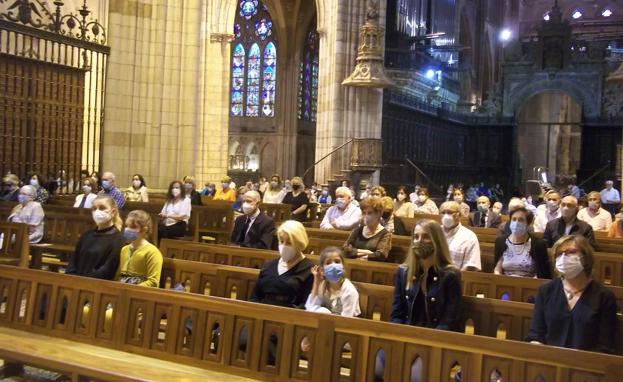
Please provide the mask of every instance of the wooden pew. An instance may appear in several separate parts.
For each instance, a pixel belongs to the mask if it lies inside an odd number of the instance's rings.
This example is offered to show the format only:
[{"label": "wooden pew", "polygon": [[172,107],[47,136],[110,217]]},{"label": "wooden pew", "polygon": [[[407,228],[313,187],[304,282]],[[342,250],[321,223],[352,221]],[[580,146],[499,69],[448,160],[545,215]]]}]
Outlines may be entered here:
[{"label": "wooden pew", "polygon": [[[384,380],[409,380],[410,367],[418,358],[422,365],[421,381],[448,381],[452,369],[460,368],[463,381],[488,380],[495,369],[506,380],[533,381],[539,376],[546,382],[563,380],[612,382],[620,381],[623,358],[615,356],[408,326],[368,320],[341,317],[199,295],[175,292],[25,269],[2,266],[0,270],[0,296],[7,295],[6,309],[0,309],[0,326],[82,342],[208,369],[213,369],[263,380],[284,380],[318,381],[325,380],[370,381],[374,379],[375,361],[380,350],[385,352]],[[310,342],[311,348],[308,352],[301,349],[301,342]],[[504,302],[513,311],[520,305]]]},{"label": "wooden pew", "polygon": [[217,201],[213,201],[202,206],[193,206],[190,222],[189,231],[194,241],[198,242],[201,241],[203,235],[209,235],[214,237],[217,244],[224,243],[228,243],[234,223],[234,212],[230,203]]},{"label": "wooden pew", "polygon": [[11,223],[0,221],[0,264],[5,265],[13,265],[27,268],[29,259],[28,227],[26,224],[16,223]]},{"label": "wooden pew", "polygon": [[290,219],[291,215],[291,210],[292,206],[288,204],[260,203],[260,210],[265,214],[270,217],[274,220],[276,227],[282,222]]},{"label": "wooden pew", "polygon": [[[165,258],[248,268],[260,269],[265,262],[278,257],[278,251],[260,250],[228,246],[191,243],[165,239],[161,242],[160,249]],[[544,279],[522,278],[479,272],[462,271],[463,294],[467,296],[482,297],[520,302],[533,303],[539,286],[548,281]],[[345,267],[346,275],[351,281],[356,282],[389,286],[393,287],[397,265],[393,264],[346,259]],[[609,284],[605,285],[614,293],[620,308],[623,308],[623,288]],[[320,258],[316,255],[307,255],[310,259],[317,262]]]}]

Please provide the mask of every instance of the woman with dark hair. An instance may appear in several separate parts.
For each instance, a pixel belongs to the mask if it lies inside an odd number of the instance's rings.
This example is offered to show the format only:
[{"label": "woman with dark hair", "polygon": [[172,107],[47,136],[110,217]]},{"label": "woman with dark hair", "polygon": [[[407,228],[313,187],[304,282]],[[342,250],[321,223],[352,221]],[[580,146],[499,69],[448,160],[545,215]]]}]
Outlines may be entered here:
[{"label": "woman with dark hair", "polygon": [[468,218],[470,213],[470,209],[469,205],[465,202],[465,195],[463,189],[459,187],[455,187],[453,190],[453,200],[459,204],[459,209],[461,216],[461,217]]},{"label": "woman with dark hair", "polygon": [[191,202],[191,205],[202,205],[201,197],[200,193],[196,191],[196,187],[195,178],[192,176],[188,175],[183,178],[184,186],[184,192],[185,197],[190,198]]},{"label": "woman with dark hair", "polygon": [[386,261],[389,255],[392,234],[382,226],[381,219],[384,208],[384,204],[381,198],[374,197],[370,197],[363,200],[360,205],[363,219],[363,225],[354,229],[345,243],[343,248],[345,256],[349,258],[356,258],[361,260],[380,261]]},{"label": "woman with dark hair", "polygon": [[394,216],[399,217],[405,217],[410,218],[414,217],[414,211],[415,207],[408,197],[408,192],[406,186],[399,186],[397,190],[397,195],[394,201]]},{"label": "woman with dark hair", "polygon": [[569,235],[561,238],[555,243],[552,249],[555,259],[555,269],[560,276],[541,286],[538,291],[530,330],[527,339],[533,343],[564,347],[583,350],[612,353],[616,350],[617,328],[617,305],[614,293],[592,278],[593,260],[593,248],[583,236]]},{"label": "woman with dark hair", "polygon": [[191,204],[190,199],[185,197],[182,193],[182,182],[178,181],[172,181],[169,186],[165,203],[160,214],[161,221],[158,227],[158,239],[169,238],[178,238],[184,236],[191,213]]},{"label": "woman with dark hair", "polygon": [[125,191],[125,197],[126,201],[133,202],[149,202],[148,193],[145,181],[142,175],[138,174],[134,174],[132,178],[132,183],[130,187]]},{"label": "woman with dark hair", "polygon": [[497,238],[495,242],[494,252],[496,265],[494,271],[495,274],[502,274],[512,276],[526,277],[551,278],[551,267],[546,244],[539,238],[530,232],[529,228],[532,224],[534,217],[525,207],[518,207],[510,212],[508,225],[511,233]]},{"label": "woman with dark hair", "polygon": [[437,215],[439,214],[439,210],[434,201],[430,197],[428,189],[425,187],[421,187],[417,192],[417,199],[414,204],[415,214],[426,214]]},{"label": "woman with dark hair", "polygon": [[35,201],[39,202],[39,203],[43,204],[47,202],[49,198],[49,193],[44,187],[46,181],[40,174],[36,173],[31,173],[29,179],[28,184],[35,188],[36,192],[36,196]]}]

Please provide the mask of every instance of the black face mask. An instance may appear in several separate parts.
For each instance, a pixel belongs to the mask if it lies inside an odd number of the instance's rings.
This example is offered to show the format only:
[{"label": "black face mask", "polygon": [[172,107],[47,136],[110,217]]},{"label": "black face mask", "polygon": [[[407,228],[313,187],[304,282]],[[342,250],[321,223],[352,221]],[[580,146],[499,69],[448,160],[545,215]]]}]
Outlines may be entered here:
[{"label": "black face mask", "polygon": [[384,213],[383,211],[382,217],[384,220],[388,220],[391,216],[392,212],[390,211],[385,211]]},{"label": "black face mask", "polygon": [[428,258],[434,254],[434,247],[432,243],[424,242],[418,241],[420,242],[417,242],[413,243],[413,249],[415,256],[419,259],[424,260]]},{"label": "black face mask", "polygon": [[292,185],[292,189],[294,190],[298,190],[302,187],[299,185]]}]

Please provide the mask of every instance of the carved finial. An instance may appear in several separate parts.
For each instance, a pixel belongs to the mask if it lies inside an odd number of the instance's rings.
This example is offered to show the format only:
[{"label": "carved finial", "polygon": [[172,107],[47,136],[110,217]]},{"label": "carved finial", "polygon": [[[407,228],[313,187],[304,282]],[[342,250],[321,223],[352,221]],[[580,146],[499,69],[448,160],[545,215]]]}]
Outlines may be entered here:
[{"label": "carved finial", "polygon": [[370,0],[368,4],[367,15],[366,17],[367,21],[376,22],[378,22],[379,18],[379,4],[378,0]]}]

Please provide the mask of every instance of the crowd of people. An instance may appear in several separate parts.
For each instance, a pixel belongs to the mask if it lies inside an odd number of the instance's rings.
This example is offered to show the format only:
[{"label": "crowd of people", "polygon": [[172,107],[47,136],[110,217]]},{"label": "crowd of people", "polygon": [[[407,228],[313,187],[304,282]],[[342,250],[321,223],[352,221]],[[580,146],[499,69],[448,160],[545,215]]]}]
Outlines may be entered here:
[{"label": "crowd of people", "polygon": [[[419,187],[411,194],[406,187],[398,187],[395,198],[390,197],[382,186],[367,187],[358,199],[347,182],[331,193],[328,187],[305,188],[301,178],[282,181],[278,174],[257,183],[249,182],[238,189],[230,177],[223,177],[218,189],[210,182],[199,192],[192,176],[169,183],[158,226],[159,239],[184,236],[193,205],[201,204],[201,195],[229,202],[239,212],[230,239],[231,245],[262,249],[278,249],[279,257],[264,264],[250,299],[255,302],[306,309],[310,311],[351,316],[360,315],[357,289],[345,276],[345,259],[368,261],[391,261],[392,235],[411,235],[412,248],[396,273],[391,322],[455,331],[460,330],[461,304],[461,272],[482,270],[480,247],[477,235],[465,225],[498,229],[494,252],[496,274],[520,277],[552,279],[538,290],[529,341],[587,350],[614,352],[617,308],[614,295],[592,277],[594,230],[608,231],[611,237],[623,237],[621,216],[613,224],[611,212],[604,209],[604,205],[620,204],[620,196],[609,181],[603,191],[588,193],[586,206],[582,207],[576,196],[551,189],[543,195],[542,205],[534,206],[529,199],[511,198],[506,208],[491,203],[492,199],[483,192],[475,198],[476,208],[472,212],[466,194],[457,186],[448,191],[447,199],[438,206],[425,187]],[[150,216],[145,211],[133,210],[122,223],[119,212],[126,202],[148,202],[149,194],[144,178],[136,173],[127,189],[118,189],[114,173],[104,172],[100,178],[97,174],[81,179],[82,193],[76,196],[74,207],[91,209],[96,228],[82,235],[66,269],[66,273],[158,288],[163,259],[157,246],[148,241],[153,228]],[[3,199],[18,202],[8,220],[28,224],[30,242],[37,243],[43,236],[44,204],[51,194],[39,184],[40,179],[35,173],[23,187],[15,175],[5,175]],[[322,251],[317,265],[303,254],[309,243],[304,224],[310,203],[330,204],[320,224],[320,229],[348,231],[349,235],[342,247],[330,247]],[[292,218],[276,228],[273,219],[261,212],[261,203],[291,204]],[[416,217],[420,214],[439,215],[439,221],[424,219],[418,222],[412,232],[406,232],[400,217]],[[509,221],[502,223],[501,214],[508,213]],[[497,203],[502,192],[496,187]],[[548,249],[553,253],[551,264]]]}]

